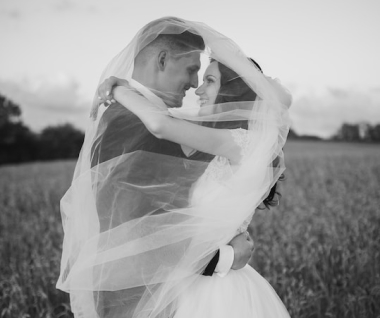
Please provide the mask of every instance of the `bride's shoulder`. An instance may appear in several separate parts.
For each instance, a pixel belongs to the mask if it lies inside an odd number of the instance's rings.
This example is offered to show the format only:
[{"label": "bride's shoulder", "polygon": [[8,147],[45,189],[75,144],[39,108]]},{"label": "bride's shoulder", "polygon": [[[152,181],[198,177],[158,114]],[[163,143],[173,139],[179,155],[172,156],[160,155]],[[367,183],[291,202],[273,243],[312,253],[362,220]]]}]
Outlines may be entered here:
[{"label": "bride's shoulder", "polygon": [[242,157],[244,157],[251,141],[252,139],[252,132],[245,129],[239,128],[235,129],[231,129],[229,130],[235,143],[241,148],[241,153]]},{"label": "bride's shoulder", "polygon": [[249,142],[251,140],[252,132],[249,132],[248,130],[240,128],[235,128],[237,129],[231,129],[229,130],[234,140],[238,145],[242,146]]}]

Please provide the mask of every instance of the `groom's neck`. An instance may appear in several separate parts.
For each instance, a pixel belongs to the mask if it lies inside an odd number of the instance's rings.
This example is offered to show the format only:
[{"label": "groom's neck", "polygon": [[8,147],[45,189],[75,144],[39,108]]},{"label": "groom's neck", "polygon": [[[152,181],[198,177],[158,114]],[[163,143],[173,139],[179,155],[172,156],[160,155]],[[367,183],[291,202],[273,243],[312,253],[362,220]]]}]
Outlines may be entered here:
[{"label": "groom's neck", "polygon": [[152,76],[151,72],[148,71],[143,69],[135,69],[133,72],[132,77],[134,80],[145,86],[149,88],[153,88],[152,85]]},{"label": "groom's neck", "polygon": [[162,93],[156,88],[155,75],[149,69],[139,68],[136,67],[133,72],[132,76],[132,80],[133,79],[148,89],[155,95],[159,98],[169,107],[170,107],[166,102],[166,95]]}]

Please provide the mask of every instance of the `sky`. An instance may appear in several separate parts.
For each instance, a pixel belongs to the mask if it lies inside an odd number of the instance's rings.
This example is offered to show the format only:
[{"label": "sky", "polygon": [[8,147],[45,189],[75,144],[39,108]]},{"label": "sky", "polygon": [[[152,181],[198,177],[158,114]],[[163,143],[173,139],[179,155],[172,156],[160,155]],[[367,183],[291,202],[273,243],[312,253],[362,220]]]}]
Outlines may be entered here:
[{"label": "sky", "polygon": [[126,46],[139,29],[151,20],[170,15],[203,22],[232,39],[242,48],[246,55],[253,57],[260,65],[266,75],[280,79],[293,95],[293,103],[290,109],[293,129],[300,134],[312,134],[327,138],[335,133],[343,122],[354,123],[365,122],[380,123],[380,42],[378,34],[380,30],[380,0],[248,0],[220,1],[140,0],[0,0],[0,92],[21,106],[23,122],[37,132],[47,126],[68,122],[85,131],[92,100],[101,73],[108,61]]}]

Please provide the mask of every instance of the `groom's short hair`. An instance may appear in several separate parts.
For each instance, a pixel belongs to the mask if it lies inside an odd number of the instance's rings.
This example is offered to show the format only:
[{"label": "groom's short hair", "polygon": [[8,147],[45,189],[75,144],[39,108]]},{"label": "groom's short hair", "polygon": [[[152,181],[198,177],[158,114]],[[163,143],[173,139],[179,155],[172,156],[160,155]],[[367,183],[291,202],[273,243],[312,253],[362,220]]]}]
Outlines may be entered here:
[{"label": "groom's short hair", "polygon": [[203,51],[205,48],[205,44],[203,38],[194,31],[189,31],[187,30],[183,32],[178,34],[172,33],[167,34],[167,33],[155,35],[156,34],[149,34],[154,28],[159,29],[160,25],[162,25],[164,30],[167,26],[175,28],[177,23],[186,23],[179,18],[173,17],[165,17],[151,22],[145,26],[140,37],[148,39],[151,37],[156,37],[141,50],[136,56],[142,55],[146,56],[151,52],[164,49],[169,51],[173,56],[179,55],[194,51]]},{"label": "groom's short hair", "polygon": [[176,54],[186,53],[194,51],[202,51],[206,48],[202,37],[196,34],[192,33],[188,31],[186,31],[180,34],[163,34],[156,36],[158,37],[147,46],[149,46],[169,49],[171,53]]}]

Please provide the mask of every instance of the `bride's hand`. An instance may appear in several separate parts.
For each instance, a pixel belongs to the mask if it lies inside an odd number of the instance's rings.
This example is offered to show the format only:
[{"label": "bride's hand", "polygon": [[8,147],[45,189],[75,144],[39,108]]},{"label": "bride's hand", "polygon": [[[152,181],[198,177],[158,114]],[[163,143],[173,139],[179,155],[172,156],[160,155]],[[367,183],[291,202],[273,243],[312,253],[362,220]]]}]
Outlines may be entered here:
[{"label": "bride's hand", "polygon": [[110,105],[116,101],[113,97],[113,89],[117,86],[123,86],[129,88],[130,88],[129,82],[127,80],[118,78],[113,76],[107,78],[98,88],[97,92],[98,96],[98,103],[100,104],[104,104],[106,107]]}]

